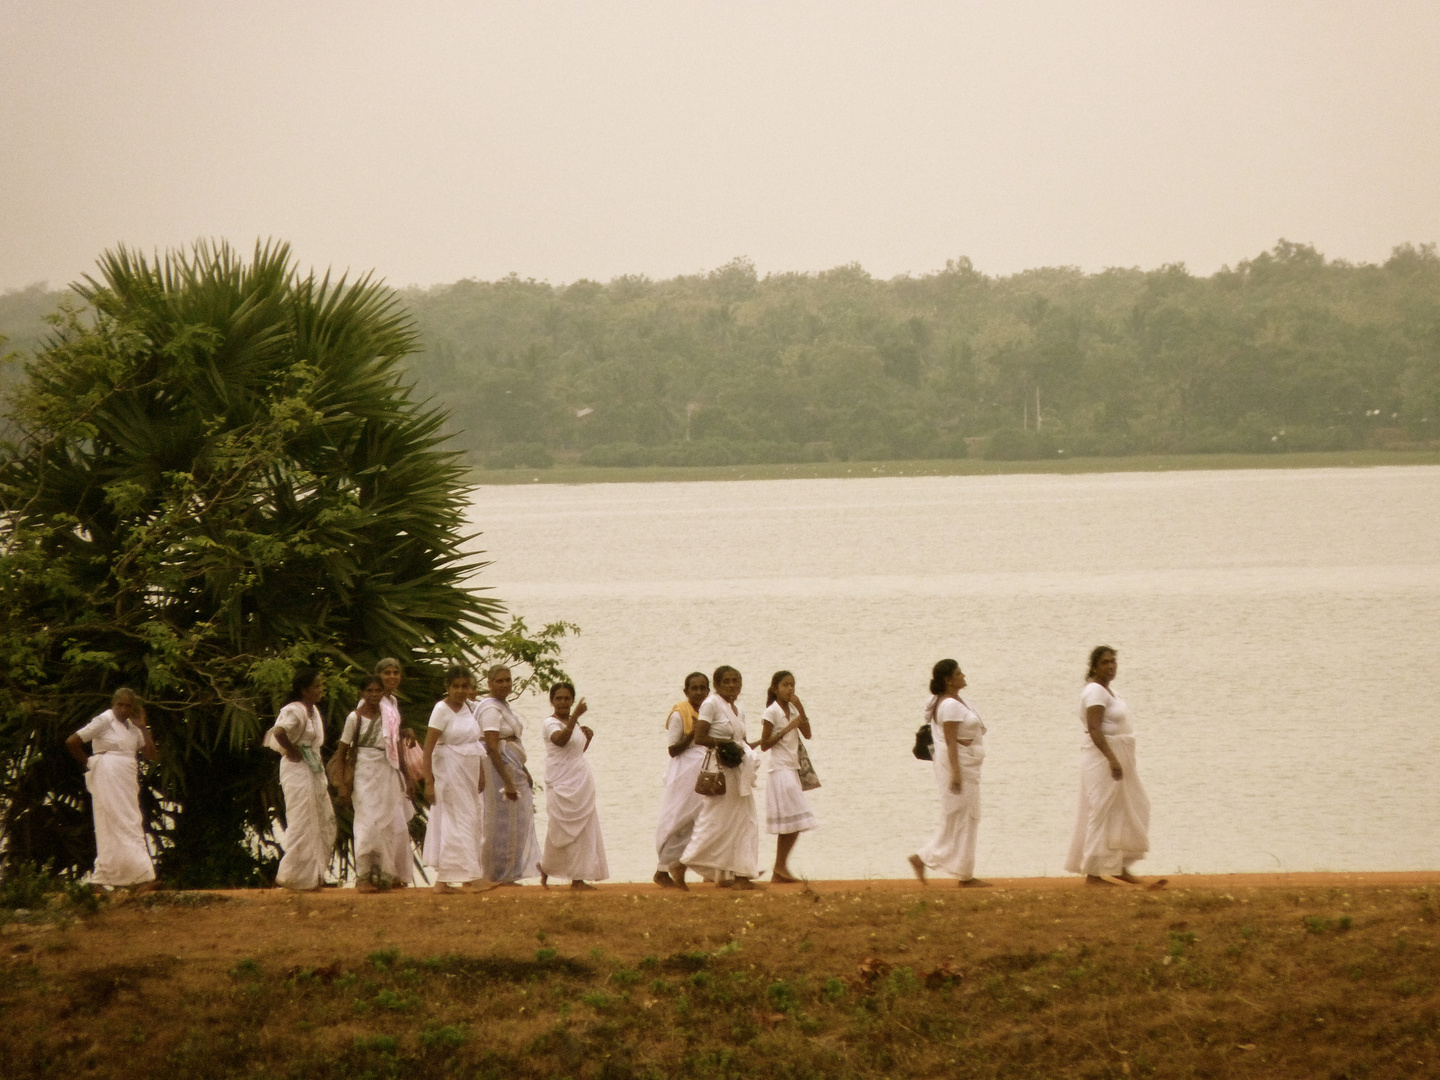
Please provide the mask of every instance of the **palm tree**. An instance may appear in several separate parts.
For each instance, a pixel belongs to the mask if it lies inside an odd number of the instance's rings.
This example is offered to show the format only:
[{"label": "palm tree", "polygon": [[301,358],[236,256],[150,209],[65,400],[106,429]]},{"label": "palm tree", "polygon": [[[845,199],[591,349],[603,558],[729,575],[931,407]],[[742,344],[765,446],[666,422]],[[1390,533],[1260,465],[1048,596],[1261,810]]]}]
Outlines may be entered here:
[{"label": "palm tree", "polygon": [[314,662],[330,672],[333,723],[354,703],[353,676],[386,655],[400,656],[420,678],[406,681],[420,701],[425,680],[451,659],[477,658],[498,626],[501,603],[468,584],[482,563],[467,546],[465,469],[444,444],[444,412],[413,401],[400,364],[417,347],[410,321],[392,293],[374,281],[300,275],[285,244],[258,244],[248,263],[224,243],[149,258],[122,248],[101,257],[98,276],[73,287],[91,311],[66,313],[12,395],[8,419],[18,437],[0,449],[0,815],[5,857],[84,869],[94,855],[81,779],[60,748],[65,736],[103,708],[114,688],[127,684],[145,696],[163,758],[148,774],[144,798],[161,848],[161,875],[196,884],[242,883],[262,878],[278,797],[273,756],[258,750],[258,737],[295,665]]}]

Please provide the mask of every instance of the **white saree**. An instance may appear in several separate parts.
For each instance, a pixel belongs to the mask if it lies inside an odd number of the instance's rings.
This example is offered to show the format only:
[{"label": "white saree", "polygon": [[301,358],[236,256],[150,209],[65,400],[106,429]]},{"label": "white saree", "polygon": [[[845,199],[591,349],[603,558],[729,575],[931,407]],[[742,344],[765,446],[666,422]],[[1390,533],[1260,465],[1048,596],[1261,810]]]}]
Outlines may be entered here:
[{"label": "white saree", "polygon": [[412,880],[413,853],[407,825],[407,808],[413,811],[404,793],[404,782],[398,767],[398,759],[393,763],[387,752],[384,715],[369,720],[352,711],[347,718],[340,740],[342,746],[355,746],[357,751],[352,799],[354,811],[353,832],[355,871],[357,879],[378,875],[389,881],[409,884]]},{"label": "white saree", "polygon": [[1087,730],[1081,750],[1081,783],[1076,826],[1065,868],[1069,872],[1097,876],[1117,876],[1148,852],[1150,802],[1139,778],[1136,763],[1136,744],[1125,701],[1099,684],[1091,682],[1081,695],[1080,713],[1083,725],[1088,707],[1101,704],[1105,709],[1101,730],[1121,766],[1123,776],[1119,782],[1112,778],[1109,762],[1094,743]]},{"label": "white saree", "polygon": [[[324,738],[323,723],[317,710],[293,701],[281,709],[275,724],[265,736],[265,745],[281,753],[279,776],[284,798],[286,822],[280,839],[284,852],[276,877],[276,885],[287,888],[305,890],[322,886],[332,858],[337,832],[336,821],[320,756]],[[280,730],[302,752],[302,761],[295,762],[286,757],[275,735]]]},{"label": "white saree", "polygon": [[[693,834],[695,823],[707,798],[695,792],[696,781],[705,756],[705,748],[692,743],[678,755],[669,759],[663,781],[664,789],[656,834],[657,870],[667,872],[672,865],[679,862]],[[683,716],[675,709],[668,719],[669,745],[677,745],[685,736]]]},{"label": "white saree", "polygon": [[522,741],[523,723],[505,702],[486,696],[477,705],[482,732],[494,731],[499,735],[501,754],[513,779],[518,797],[514,802],[505,798],[502,778],[486,753],[484,760],[486,787],[483,798],[484,812],[482,852],[482,866],[486,881],[506,883],[539,876],[539,844],[536,834],[532,788],[525,775],[526,755]]},{"label": "white saree", "polygon": [[547,830],[540,867],[547,876],[568,880],[596,881],[608,878],[609,872],[597,806],[594,776],[586,756],[586,737],[577,725],[565,747],[555,744],[551,736],[564,730],[566,724],[552,716],[545,721],[545,800],[547,815]]},{"label": "white saree", "polygon": [[[980,812],[980,791],[981,769],[985,755],[983,739],[985,728],[978,715],[965,702],[952,698],[942,698],[931,716],[934,775],[940,795],[942,820],[937,833],[917,854],[924,864],[932,869],[967,881],[973,877]],[[952,777],[944,728],[946,722],[957,723],[959,740],[970,740],[970,745],[957,745],[962,791],[957,795],[950,791]]]},{"label": "white saree", "polygon": [[483,749],[480,742],[479,728],[470,705],[465,703],[457,713],[443,700],[435,705],[428,726],[440,732],[440,739],[432,750],[431,766],[434,777],[434,792],[422,855],[423,864],[431,869],[437,882],[460,883],[478,880],[483,876],[480,858],[480,798],[478,790]]},{"label": "white saree", "polygon": [[89,880],[97,884],[119,887],[135,885],[155,879],[154,867],[148,850],[138,798],[138,752],[144,745],[144,737],[137,728],[106,710],[77,731],[80,740],[91,744],[92,754],[87,763],[85,783],[91,794],[97,850],[96,862]]},{"label": "white saree", "polygon": [[717,694],[713,694],[701,705],[700,718],[709,722],[711,736],[718,740],[733,739],[745,751],[745,759],[739,767],[723,769],[726,779],[725,795],[705,797],[690,841],[679,861],[699,871],[713,871],[718,881],[730,876],[753,878],[758,876],[759,852],[759,831],[753,790],[760,756],[745,744],[746,729],[743,709],[738,703],[732,706]]}]

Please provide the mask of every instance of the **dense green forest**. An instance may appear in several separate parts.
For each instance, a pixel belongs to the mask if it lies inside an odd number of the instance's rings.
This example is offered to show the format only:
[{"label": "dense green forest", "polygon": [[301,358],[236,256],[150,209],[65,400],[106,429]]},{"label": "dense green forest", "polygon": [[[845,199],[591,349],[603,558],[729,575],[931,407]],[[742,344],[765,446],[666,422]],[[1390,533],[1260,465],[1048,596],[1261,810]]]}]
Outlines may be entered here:
[{"label": "dense green forest", "polygon": [[[1440,259],[1433,244],[1399,246],[1382,266],[1331,261],[1310,246],[1282,241],[1272,250],[1203,278],[1179,265],[1092,273],[1060,266],[993,278],[956,259],[938,273],[878,280],[854,264],[818,273],[758,274],[742,259],[705,274],[655,281],[640,276],[556,286],[532,280],[466,281],[404,292],[426,350],[410,369],[423,394],[448,407],[459,441],[477,464],[543,466],[557,459],[607,465],[955,457],[975,453],[1012,458],[1099,454],[1334,449],[1440,440]],[[0,297],[0,329],[16,346],[33,342],[35,313],[60,297],[33,289]]]}]

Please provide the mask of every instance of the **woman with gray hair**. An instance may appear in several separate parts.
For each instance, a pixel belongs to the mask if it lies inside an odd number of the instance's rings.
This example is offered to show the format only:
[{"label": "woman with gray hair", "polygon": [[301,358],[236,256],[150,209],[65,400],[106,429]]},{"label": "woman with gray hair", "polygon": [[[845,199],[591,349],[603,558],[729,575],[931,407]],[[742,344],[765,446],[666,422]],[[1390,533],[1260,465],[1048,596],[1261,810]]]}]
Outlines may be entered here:
[{"label": "woman with gray hair", "polygon": [[[138,798],[138,752],[153,762],[159,753],[146,721],[143,705],[133,690],[121,687],[113,693],[110,707],[66,739],[66,749],[86,771],[85,782],[91,796],[98,856],[90,879],[94,884],[115,887],[137,887],[137,891],[153,890],[156,875],[147,845]],[[87,753],[83,745],[88,742],[92,749]]]},{"label": "woman with gray hair", "polygon": [[414,791],[402,768],[399,738],[399,712],[392,692],[387,694],[387,675],[393,689],[400,682],[399,662],[387,660],[365,681],[361,701],[346,719],[337,752],[353,755],[354,787],[350,795],[353,806],[353,846],[357,892],[371,892],[381,887],[411,884],[413,852],[407,825],[414,812],[410,799]]},{"label": "woman with gray hair", "polygon": [[527,757],[522,741],[524,724],[507,703],[514,685],[509,667],[496,664],[487,673],[487,696],[479,700],[477,712],[486,751],[483,797],[483,840],[481,854],[485,880],[497,884],[514,884],[521,879],[540,876],[539,862],[540,848],[534,822],[533,781],[526,765]]}]

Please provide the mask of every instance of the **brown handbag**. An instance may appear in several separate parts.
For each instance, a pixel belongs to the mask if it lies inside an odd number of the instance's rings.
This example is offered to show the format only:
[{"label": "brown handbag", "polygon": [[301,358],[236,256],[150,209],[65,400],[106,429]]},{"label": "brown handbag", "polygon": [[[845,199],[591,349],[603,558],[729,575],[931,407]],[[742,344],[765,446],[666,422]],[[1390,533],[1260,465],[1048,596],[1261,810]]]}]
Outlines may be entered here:
[{"label": "brown handbag", "polygon": [[695,792],[707,796],[717,796],[726,794],[726,780],[724,772],[714,761],[714,752],[712,748],[708,748],[696,781]]}]

